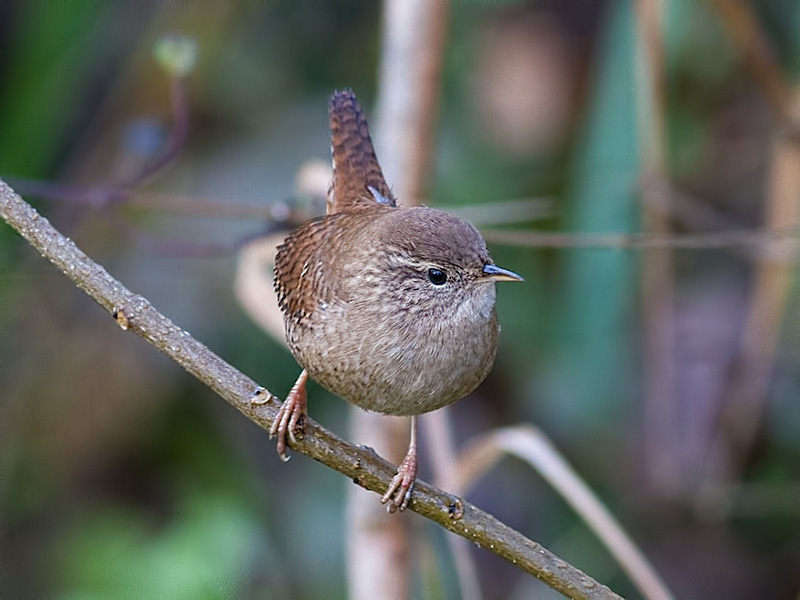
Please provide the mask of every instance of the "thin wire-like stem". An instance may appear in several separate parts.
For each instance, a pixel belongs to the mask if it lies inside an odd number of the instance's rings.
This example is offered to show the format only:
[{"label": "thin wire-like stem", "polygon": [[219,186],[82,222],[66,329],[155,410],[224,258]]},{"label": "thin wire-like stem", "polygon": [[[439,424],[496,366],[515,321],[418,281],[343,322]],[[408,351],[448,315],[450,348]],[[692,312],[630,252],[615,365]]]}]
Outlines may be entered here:
[{"label": "thin wire-like stem", "polygon": [[[97,207],[112,203],[138,209],[197,217],[204,217],[285,223],[289,226],[302,224],[320,213],[291,207],[291,200],[262,200],[258,203],[233,201],[229,199],[205,199],[200,197],[142,191],[112,186],[102,186],[88,187],[9,177],[8,182],[18,193],[54,201]],[[492,199],[482,204],[462,206],[438,207],[478,226],[516,223],[551,218],[555,213],[552,200],[545,198]],[[422,198],[421,204],[428,204],[430,200]]]},{"label": "thin wire-like stem", "polygon": [[724,231],[687,234],[615,233],[585,233],[575,234],[506,229],[481,229],[482,235],[487,241],[497,244],[516,246],[548,248],[574,248],[624,250],[637,250],[657,248],[681,250],[710,250],[724,248],[751,247],[764,245],[781,240],[788,240],[800,237],[800,225],[795,224],[769,229]]}]

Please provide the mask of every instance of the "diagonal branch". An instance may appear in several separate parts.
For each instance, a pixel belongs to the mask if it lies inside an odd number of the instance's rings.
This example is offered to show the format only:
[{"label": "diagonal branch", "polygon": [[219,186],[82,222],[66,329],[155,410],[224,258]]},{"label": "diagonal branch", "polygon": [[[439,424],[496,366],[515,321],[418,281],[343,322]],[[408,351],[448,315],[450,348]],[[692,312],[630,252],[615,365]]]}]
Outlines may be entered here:
[{"label": "diagonal branch", "polygon": [[[11,189],[4,181],[0,180],[0,216],[38,251],[114,317],[121,328],[138,334],[208,386],[253,422],[268,430],[277,413],[278,400],[248,377],[224,361],[153,307],[146,298],[132,292],[91,259]],[[619,597],[607,588],[487,513],[422,481],[417,481],[410,509],[508,560],[568,597],[578,599],[610,599]],[[366,490],[383,493],[396,469],[369,448],[349,444],[309,419],[304,438],[291,446],[295,451],[308,456],[345,475]],[[261,389],[265,403],[250,402],[256,389]],[[463,508],[460,519],[456,514]]]}]

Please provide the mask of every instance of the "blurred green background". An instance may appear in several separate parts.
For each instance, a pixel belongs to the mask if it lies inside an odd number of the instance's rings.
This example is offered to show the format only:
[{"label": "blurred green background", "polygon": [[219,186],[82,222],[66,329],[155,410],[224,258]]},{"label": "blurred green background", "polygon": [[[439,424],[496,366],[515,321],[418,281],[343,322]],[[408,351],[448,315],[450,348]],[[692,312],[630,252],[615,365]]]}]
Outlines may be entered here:
[{"label": "blurred green background", "polygon": [[[136,192],[256,205],[297,203],[296,174],[311,159],[328,160],[327,101],[332,89],[353,88],[372,117],[382,29],[380,3],[350,1],[150,3],[31,0],[0,5],[0,175],[105,268],[230,362],[278,394],[287,393],[299,370],[287,351],[250,322],[232,293],[236,250],[241,241],[269,230],[270,223],[134,207],[104,200],[91,190],[125,182],[165,145],[171,128],[169,78],[151,57],[154,42],[177,31],[195,38],[200,52],[186,89],[190,121],[187,141],[170,166],[136,187]],[[0,226],[0,595],[4,598],[346,598],[343,510],[347,480],[300,456],[282,466],[267,435],[141,340],[128,335],[7,227]],[[481,388],[452,409],[458,443],[493,427],[532,421],[548,433],[619,518],[679,598],[795,598],[800,588],[800,325],[795,281],[772,321],[782,334],[768,360],[768,380],[754,401],[753,434],[743,448],[720,424],[747,364],[739,346],[757,283],[757,252],[751,247],[675,250],[667,274],[674,300],[668,326],[674,383],[663,420],[653,419],[648,341],[660,325],[642,302],[642,251],[601,248],[524,248],[507,243],[490,245],[495,262],[523,274],[526,284],[500,287],[497,302],[504,333],[495,369]],[[429,204],[443,208],[542,197],[551,201],[551,217],[508,224],[516,230],[624,233],[642,230],[642,145],[637,123],[641,86],[632,2],[457,2],[451,7]],[[668,3],[664,32],[666,149],[670,207],[663,211],[673,232],[691,233],[758,228],[764,221],[776,140],[785,128],[721,12],[711,4],[683,0]],[[579,518],[532,471],[510,459],[498,465],[467,497],[629,598],[638,594]],[[746,2],[789,88],[800,75],[800,1]],[[489,597],[527,597],[531,578],[476,547],[483,593]],[[311,385],[311,416],[343,436],[347,430],[345,403]],[[456,593],[448,559],[442,558],[419,589],[452,597]],[[442,553],[441,533],[419,525]],[[717,447],[729,450],[721,467],[710,458]],[[57,184],[49,193],[38,192],[33,181]],[[58,195],[68,184],[86,193]]]}]

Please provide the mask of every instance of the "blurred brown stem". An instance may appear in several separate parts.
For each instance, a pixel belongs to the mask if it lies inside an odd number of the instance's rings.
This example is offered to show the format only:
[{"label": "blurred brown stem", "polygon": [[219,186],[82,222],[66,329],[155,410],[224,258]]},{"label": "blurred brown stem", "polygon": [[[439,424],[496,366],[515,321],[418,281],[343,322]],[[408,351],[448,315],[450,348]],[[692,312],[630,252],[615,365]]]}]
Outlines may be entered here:
[{"label": "blurred brown stem", "polygon": [[[675,367],[674,286],[672,255],[667,248],[650,247],[644,251],[641,263],[641,283],[644,347],[643,365],[644,377],[644,441],[648,475],[651,484],[668,489],[678,484],[680,475],[672,447],[677,420],[675,412]],[[636,26],[636,77],[639,142],[642,150],[641,185],[643,231],[661,236],[670,235],[669,206],[664,209],[669,197],[665,162],[666,140],[663,59],[663,2],[656,0],[637,0],[635,4]]]},{"label": "blurred brown stem", "polygon": [[790,89],[781,72],[768,39],[764,34],[748,5],[740,0],[711,0],[711,4],[720,16],[725,29],[742,54],[745,64],[756,82],[760,85],[773,111],[784,121],[792,121],[790,102]]},{"label": "blurred brown stem", "polygon": [[[431,170],[432,141],[439,89],[439,74],[443,55],[449,9],[449,0],[386,0],[383,4],[381,55],[374,140],[382,169],[396,196],[404,206],[418,205],[424,196]],[[348,495],[348,580],[350,597],[356,600],[376,598],[403,600],[411,596],[408,586],[411,581],[412,552],[409,537],[410,529],[405,519],[387,515],[373,498],[353,488]],[[353,438],[374,446],[379,453],[399,462],[409,441],[409,420],[366,412],[354,407],[351,412],[351,429]]]},{"label": "blurred brown stem", "polygon": [[[12,190],[4,181],[0,180],[0,216],[38,251],[115,318],[121,328],[139,335],[209,387],[253,422],[268,431],[277,413],[278,400],[252,380],[224,361],[153,307],[146,298],[133,293],[85,254]],[[568,597],[593,599],[618,598],[616,594],[537,544],[471,504],[463,503],[463,517],[453,519],[452,510],[458,499],[420,480],[417,484],[410,509],[510,561]],[[308,418],[305,437],[292,446],[293,450],[306,455],[342,473],[362,487],[378,493],[384,492],[395,472],[395,467],[379,457],[369,448],[352,445],[338,438]],[[262,404],[252,403],[253,395],[258,388],[267,401]]]},{"label": "blurred brown stem", "polygon": [[[739,349],[725,393],[722,411],[707,466],[706,478],[698,496],[699,509],[716,515],[728,509],[729,489],[737,481],[755,441],[769,395],[769,382],[797,267],[798,241],[794,239],[774,243],[766,247],[755,270],[754,282]],[[800,216],[800,141],[777,131],[774,137],[765,190],[765,228],[775,230],[795,224]],[[800,88],[797,88],[794,100],[794,119],[800,119]]]},{"label": "blurred brown stem", "polygon": [[141,184],[160,171],[175,159],[185,143],[189,126],[189,109],[186,91],[186,78],[182,76],[171,76],[170,81],[170,95],[173,125],[167,144],[162,153],[147,163],[139,174],[121,186],[131,188]]}]

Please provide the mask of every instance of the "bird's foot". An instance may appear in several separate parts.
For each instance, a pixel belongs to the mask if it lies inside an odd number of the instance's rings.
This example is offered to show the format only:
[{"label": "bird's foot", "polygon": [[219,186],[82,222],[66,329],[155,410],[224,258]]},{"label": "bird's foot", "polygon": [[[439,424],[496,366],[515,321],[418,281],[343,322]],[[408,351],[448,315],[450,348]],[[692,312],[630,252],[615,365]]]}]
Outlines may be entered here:
[{"label": "bird's foot", "polygon": [[287,437],[293,445],[297,442],[296,434],[304,431],[304,418],[307,413],[307,397],[305,384],[308,377],[307,372],[303,370],[288,395],[286,399],[279,409],[278,413],[270,429],[270,438],[277,438],[276,449],[281,459],[285,462],[290,458],[286,455]]},{"label": "bird's foot", "polygon": [[411,499],[414,483],[416,479],[417,469],[417,461],[415,448],[409,450],[399,467],[386,492],[381,499],[381,504],[387,504],[387,511],[391,514],[398,510],[403,511],[407,508]]}]

